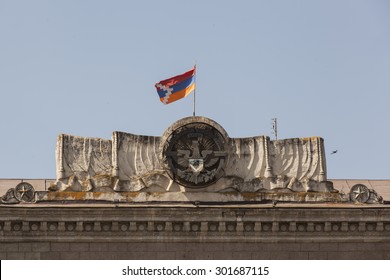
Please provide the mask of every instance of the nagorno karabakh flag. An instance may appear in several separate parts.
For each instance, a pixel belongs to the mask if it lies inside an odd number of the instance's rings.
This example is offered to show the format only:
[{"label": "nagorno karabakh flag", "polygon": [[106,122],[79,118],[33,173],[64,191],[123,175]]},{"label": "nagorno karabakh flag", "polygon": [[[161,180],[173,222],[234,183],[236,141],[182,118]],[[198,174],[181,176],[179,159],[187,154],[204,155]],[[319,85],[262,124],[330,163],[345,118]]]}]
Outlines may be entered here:
[{"label": "nagorno karabakh flag", "polygon": [[165,104],[168,104],[185,97],[193,91],[195,90],[195,75],[196,65],[194,68],[189,71],[185,73],[159,82],[155,84],[158,93],[160,98],[160,101]]}]

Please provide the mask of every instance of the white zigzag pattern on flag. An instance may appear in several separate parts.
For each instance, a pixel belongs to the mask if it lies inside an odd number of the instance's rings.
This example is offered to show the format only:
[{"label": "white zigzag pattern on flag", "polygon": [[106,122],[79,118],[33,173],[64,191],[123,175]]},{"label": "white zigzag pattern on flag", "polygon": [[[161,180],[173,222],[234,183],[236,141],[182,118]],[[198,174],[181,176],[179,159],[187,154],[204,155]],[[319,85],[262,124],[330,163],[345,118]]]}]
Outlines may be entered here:
[{"label": "white zigzag pattern on flag", "polygon": [[165,104],[167,104],[169,97],[172,94],[173,88],[165,86],[161,84],[157,84],[156,86],[160,89],[165,90],[163,91],[167,91],[166,92],[165,96],[162,102]]}]

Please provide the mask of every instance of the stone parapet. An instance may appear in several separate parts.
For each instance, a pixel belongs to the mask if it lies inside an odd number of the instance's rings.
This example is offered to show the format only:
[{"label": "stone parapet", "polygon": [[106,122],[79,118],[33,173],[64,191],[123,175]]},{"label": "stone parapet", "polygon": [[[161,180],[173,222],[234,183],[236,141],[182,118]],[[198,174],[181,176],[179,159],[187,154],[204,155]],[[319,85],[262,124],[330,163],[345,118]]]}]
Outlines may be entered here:
[{"label": "stone parapet", "polygon": [[66,201],[70,202],[99,201],[129,203],[183,203],[192,205],[224,203],[232,204],[233,203],[268,203],[289,202],[299,202],[303,203],[310,202],[349,202],[348,196],[336,192],[332,193],[326,192],[322,193],[304,192],[270,192],[248,193],[244,192],[240,193],[235,192],[213,193],[191,192],[155,192],[151,193],[145,192],[35,192],[35,196],[32,202],[57,202]]},{"label": "stone parapet", "polygon": [[264,192],[281,190],[299,192],[334,192],[331,182],[327,181],[324,141],[321,137],[313,137],[286,139],[273,141],[267,136],[256,136],[244,138],[230,138],[221,125],[206,117],[194,116],[178,120],[167,129],[162,136],[136,135],[124,132],[113,132],[111,140],[76,136],[62,134],[58,136],[56,150],[57,181],[48,189],[52,191],[133,192],[191,192],[195,191],[210,192]]}]

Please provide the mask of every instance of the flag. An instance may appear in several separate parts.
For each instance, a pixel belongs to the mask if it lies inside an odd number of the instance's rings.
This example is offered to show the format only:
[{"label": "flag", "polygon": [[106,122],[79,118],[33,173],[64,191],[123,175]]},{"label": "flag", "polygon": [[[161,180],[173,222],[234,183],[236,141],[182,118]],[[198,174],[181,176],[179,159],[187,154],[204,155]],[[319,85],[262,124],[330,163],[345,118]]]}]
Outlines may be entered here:
[{"label": "flag", "polygon": [[161,103],[168,104],[185,97],[193,91],[195,90],[195,75],[196,65],[192,69],[185,73],[159,82],[155,84]]}]

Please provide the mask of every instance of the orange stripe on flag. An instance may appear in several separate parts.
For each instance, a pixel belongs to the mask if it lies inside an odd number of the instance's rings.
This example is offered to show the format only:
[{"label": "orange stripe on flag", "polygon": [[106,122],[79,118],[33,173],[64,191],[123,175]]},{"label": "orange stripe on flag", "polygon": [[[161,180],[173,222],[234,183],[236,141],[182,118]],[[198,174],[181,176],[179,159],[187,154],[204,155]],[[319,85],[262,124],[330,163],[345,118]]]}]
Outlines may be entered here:
[{"label": "orange stripe on flag", "polygon": [[[168,104],[172,102],[176,101],[184,97],[185,97],[191,93],[195,88],[195,83],[194,83],[189,86],[189,87],[170,95],[166,104]],[[160,99],[162,102],[164,98],[160,98]]]}]

